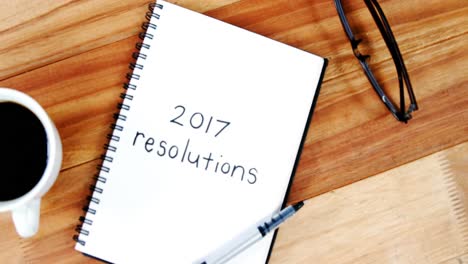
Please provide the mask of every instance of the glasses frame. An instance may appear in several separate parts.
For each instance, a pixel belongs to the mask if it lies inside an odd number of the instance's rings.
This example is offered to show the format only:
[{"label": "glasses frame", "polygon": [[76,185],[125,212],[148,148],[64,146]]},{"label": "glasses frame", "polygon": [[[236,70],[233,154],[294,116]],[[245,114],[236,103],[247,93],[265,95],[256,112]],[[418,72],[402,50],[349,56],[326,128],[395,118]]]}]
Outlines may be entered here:
[{"label": "glasses frame", "polygon": [[[334,0],[335,5],[342,25],[351,44],[354,55],[358,60],[373,88],[379,96],[388,109],[397,120],[406,123],[412,118],[412,112],[418,110],[418,106],[416,100],[409,77],[408,73],[398,46],[391,29],[382,9],[376,0],[364,0],[364,1],[374,20],[385,42],[387,47],[390,52],[397,71],[398,77],[400,96],[400,109],[397,109],[377,81],[367,62],[371,55],[364,55],[359,52],[358,45],[361,43],[362,39],[356,39],[354,34],[347,19],[342,5],[341,0]],[[405,96],[404,91],[405,85],[410,101],[411,102],[407,110],[405,106]]]}]

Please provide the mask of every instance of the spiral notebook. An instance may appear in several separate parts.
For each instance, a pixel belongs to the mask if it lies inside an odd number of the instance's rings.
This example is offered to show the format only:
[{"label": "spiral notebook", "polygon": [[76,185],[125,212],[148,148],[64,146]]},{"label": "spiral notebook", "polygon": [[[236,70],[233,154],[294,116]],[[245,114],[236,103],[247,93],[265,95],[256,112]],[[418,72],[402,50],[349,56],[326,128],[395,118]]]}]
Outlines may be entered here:
[{"label": "spiral notebook", "polygon": [[[167,2],[157,1],[146,15],[148,21],[142,25],[145,31],[140,34],[142,42],[135,45],[139,51],[133,54],[136,61],[129,66],[134,70],[127,75],[128,80],[115,119],[106,149],[89,204],[77,230],[76,249],[87,255],[112,263],[192,263],[265,217],[274,213],[284,206],[300,152],[317,98],[326,63],[323,58]],[[267,263],[275,236],[271,235],[235,258],[230,263]]]}]

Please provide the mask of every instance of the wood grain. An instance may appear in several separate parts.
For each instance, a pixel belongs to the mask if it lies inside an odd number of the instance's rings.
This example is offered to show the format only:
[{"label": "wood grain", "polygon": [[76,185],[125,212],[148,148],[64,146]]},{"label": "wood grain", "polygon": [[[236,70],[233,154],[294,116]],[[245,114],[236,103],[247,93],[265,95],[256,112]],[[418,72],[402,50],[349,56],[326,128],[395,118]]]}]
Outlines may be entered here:
[{"label": "wood grain", "polygon": [[[449,148],[447,160],[453,160],[462,155],[468,156],[464,149],[450,148],[468,141],[468,53],[465,47],[467,42],[468,7],[464,0],[418,0],[412,1],[392,0],[380,1],[394,32],[407,66],[420,107],[408,125],[396,122],[373,91],[354,56],[342,29],[332,1],[284,0],[229,0],[217,1],[171,0],[177,4],[327,58],[329,62],[316,109],[289,198],[289,202],[308,199]],[[91,183],[113,117],[128,67],[149,0],[128,1],[105,0],[99,1],[81,1],[65,0],[45,2],[18,0],[2,2],[0,12],[0,87],[9,87],[26,92],[42,104],[57,126],[62,139],[64,155],[62,171],[56,184],[43,200],[41,234],[30,240],[20,240],[15,234],[9,214],[0,214],[0,263],[51,262],[87,263],[91,261],[73,250],[72,234],[89,192],[86,186]],[[397,82],[392,63],[363,3],[349,0],[344,6],[359,29],[359,35],[368,40],[363,50],[372,54],[371,65],[379,80],[390,94],[395,95]],[[457,186],[466,186],[462,176],[457,176]],[[417,182],[413,182],[415,190],[424,194],[424,188],[419,191]],[[468,171],[463,165],[458,164],[456,170]],[[438,212],[444,211],[442,204],[438,203]],[[304,250],[304,258],[310,257],[309,251]],[[440,215],[439,221],[447,219],[447,215]],[[466,207],[466,193],[461,203]],[[354,199],[359,199],[360,193],[356,192]],[[447,262],[458,261],[456,256]],[[359,217],[356,221],[368,221]]]},{"label": "wood grain", "polygon": [[[37,1],[18,0],[7,3],[7,7],[0,14],[0,62],[0,80],[94,49],[136,35],[141,31],[140,26],[144,19],[144,15],[147,10],[148,0],[126,1],[105,0],[97,1],[79,1],[67,0],[51,1],[46,5]],[[209,1],[204,4],[186,0],[188,1],[175,1],[188,8],[196,8],[197,11],[202,12],[235,1],[231,0],[217,1]]]},{"label": "wood grain", "polygon": [[468,180],[466,166],[467,162],[468,144],[467,142],[375,176],[308,200],[298,215],[280,229],[270,263],[402,263],[460,263],[468,252],[468,212],[465,197],[468,193]]},{"label": "wood grain", "polygon": [[468,254],[464,254],[466,255],[456,257],[454,258],[441,263],[442,264],[461,264],[468,263]]}]

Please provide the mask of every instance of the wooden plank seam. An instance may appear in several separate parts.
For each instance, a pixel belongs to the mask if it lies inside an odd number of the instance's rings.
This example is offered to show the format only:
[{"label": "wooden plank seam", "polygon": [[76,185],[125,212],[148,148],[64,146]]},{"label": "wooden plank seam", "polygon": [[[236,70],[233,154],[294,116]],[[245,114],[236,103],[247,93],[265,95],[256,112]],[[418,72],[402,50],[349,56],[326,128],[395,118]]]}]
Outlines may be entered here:
[{"label": "wooden plank seam", "polygon": [[456,225],[459,232],[460,238],[461,243],[462,241],[462,251],[466,253],[468,250],[468,215],[465,209],[463,199],[461,196],[455,176],[450,162],[444,154],[440,152],[439,156],[441,169],[443,173],[444,181],[447,191],[450,202],[450,208],[455,217]]}]

